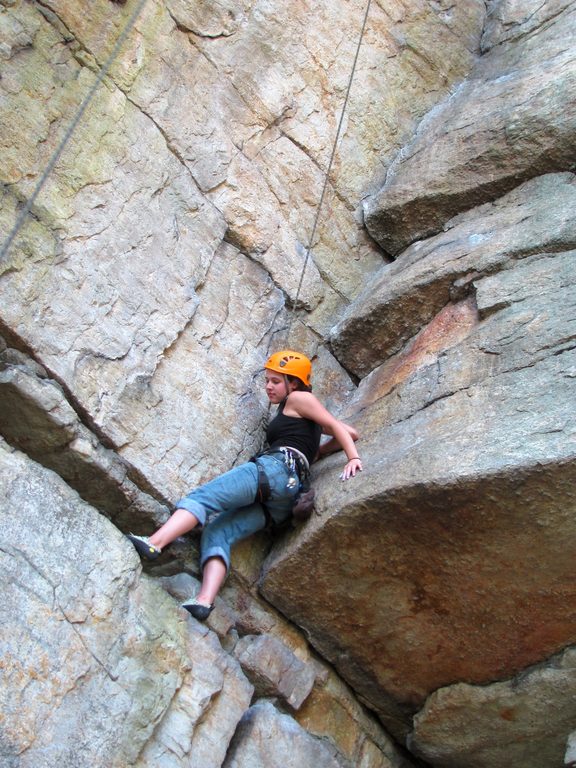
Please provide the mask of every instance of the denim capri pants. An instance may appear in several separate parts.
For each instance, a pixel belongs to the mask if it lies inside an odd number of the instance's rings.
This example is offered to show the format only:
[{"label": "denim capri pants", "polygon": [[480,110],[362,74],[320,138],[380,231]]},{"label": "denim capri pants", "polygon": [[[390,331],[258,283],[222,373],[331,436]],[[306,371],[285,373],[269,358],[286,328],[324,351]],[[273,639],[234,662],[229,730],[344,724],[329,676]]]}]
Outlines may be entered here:
[{"label": "denim capri pants", "polygon": [[[255,462],[246,462],[199,487],[177,502],[176,508],[187,509],[204,527],[201,538],[201,570],[209,558],[220,557],[224,562],[228,571],[230,565],[230,549],[237,542],[265,527],[266,519],[262,505],[255,500],[258,487],[258,470]],[[270,497],[265,504],[274,522],[279,524],[288,519],[300,487],[299,474],[291,472],[285,463],[283,453],[264,454],[258,459],[265,471],[270,485]]]}]

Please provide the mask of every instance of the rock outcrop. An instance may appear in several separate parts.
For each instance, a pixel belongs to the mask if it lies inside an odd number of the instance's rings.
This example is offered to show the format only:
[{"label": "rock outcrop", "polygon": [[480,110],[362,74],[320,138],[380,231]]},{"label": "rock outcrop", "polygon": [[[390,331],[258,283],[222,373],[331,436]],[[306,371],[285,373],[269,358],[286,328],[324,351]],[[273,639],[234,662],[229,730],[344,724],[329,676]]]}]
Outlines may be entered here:
[{"label": "rock outcrop", "polygon": [[446,221],[458,213],[499,197],[526,180],[553,171],[572,169],[576,147],[575,103],[576,57],[573,42],[576,29],[576,10],[569,0],[549,2],[505,0],[493,3],[483,39],[484,55],[466,80],[448,100],[427,115],[414,138],[389,168],[386,182],[379,192],[365,201],[365,219],[368,230],[388,253],[396,255],[412,242],[438,232]]},{"label": "rock outcrop", "polygon": [[461,683],[436,692],[415,719],[411,748],[433,764],[453,763],[471,766],[504,765],[507,761],[512,765],[562,765],[565,749],[576,714],[574,699],[576,684],[575,656],[573,648],[553,658],[545,665],[528,671],[516,679],[479,687]]},{"label": "rock outcrop", "polygon": [[[266,596],[311,632],[315,642],[353,685],[377,708],[391,698],[400,710],[413,711],[436,689],[461,680],[485,684],[496,678],[507,678],[549,657],[576,640],[576,614],[566,607],[574,605],[570,542],[576,534],[573,522],[576,428],[573,406],[575,365],[574,284],[574,251],[548,251],[548,219],[539,250],[528,205],[518,217],[518,234],[531,233],[529,254],[489,255],[494,273],[483,269],[486,242],[480,236],[475,250],[467,234],[460,239],[457,224],[451,231],[449,250],[442,247],[443,236],[427,244],[433,257],[447,251],[456,258],[460,241],[467,240],[467,254],[480,271],[469,275],[469,296],[440,311],[407,348],[365,376],[347,413],[364,437],[358,448],[366,460],[363,476],[343,489],[333,483],[334,460],[319,466],[316,482],[321,498],[320,514],[270,561],[264,583]],[[542,184],[546,190],[557,184],[576,189],[571,174],[531,182],[499,203],[503,212],[510,205],[516,215],[518,201]],[[473,211],[462,224],[464,232],[482,232],[483,209],[477,210],[477,227],[472,227]],[[417,264],[433,293],[432,271],[424,257]],[[352,353],[370,342],[369,323]],[[508,226],[506,247],[516,242],[514,227]],[[393,298],[381,306],[396,311]],[[376,327],[388,327],[382,315]],[[400,268],[401,257],[388,269]]]},{"label": "rock outcrop", "polygon": [[[576,534],[573,518],[576,456],[574,303],[572,297],[575,256],[574,205],[575,178],[572,171],[574,105],[560,96],[573,68],[573,8],[568,3],[522,4],[493,3],[485,35],[486,52],[465,84],[421,122],[415,140],[400,154],[380,192],[365,202],[368,228],[397,259],[383,267],[331,331],[331,347],[344,366],[362,380],[345,413],[361,432],[365,471],[354,487],[334,487],[335,460],[318,465],[319,515],[300,534],[277,548],[267,562],[262,586],[267,597],[306,628],[313,641],[394,732],[430,763],[445,766],[552,766],[560,763],[569,737],[574,681],[569,655],[576,640],[575,593],[570,561]],[[330,592],[330,606],[317,597]],[[531,151],[520,140],[529,135]],[[457,717],[466,710],[469,722]]]},{"label": "rock outcrop", "polygon": [[221,766],[236,726],[250,702],[253,689],[236,662],[200,626],[177,607],[159,586],[141,576],[141,565],[130,544],[109,521],[85,503],[55,474],[1,445],[0,478],[4,490],[0,506],[3,533],[1,550],[3,683],[1,693],[2,728],[1,751],[2,765],[24,768],[43,765],[109,766],[175,764],[187,759],[206,766]]},{"label": "rock outcrop", "polygon": [[[3,686],[0,691],[0,762],[8,767],[262,768],[317,765],[322,768],[556,768],[574,752],[576,589],[572,571],[576,527],[575,306],[575,8],[568,0],[418,0],[372,3],[322,209],[318,209],[366,5],[361,2],[157,1],[0,0],[0,226],[15,239],[0,254],[0,481]],[[329,407],[360,430],[364,472],[347,483],[337,482],[342,460],[338,454],[314,465],[317,514],[301,528],[273,535],[266,531],[235,547],[232,572],[205,626],[178,607],[198,587],[197,539],[184,536],[144,569],[122,532],[150,532],[170,514],[172,501],[194,485],[249,457],[259,445],[266,412],[259,372],[269,350],[288,343],[315,357],[315,390]],[[17,233],[12,229],[118,40],[122,43]]]}]

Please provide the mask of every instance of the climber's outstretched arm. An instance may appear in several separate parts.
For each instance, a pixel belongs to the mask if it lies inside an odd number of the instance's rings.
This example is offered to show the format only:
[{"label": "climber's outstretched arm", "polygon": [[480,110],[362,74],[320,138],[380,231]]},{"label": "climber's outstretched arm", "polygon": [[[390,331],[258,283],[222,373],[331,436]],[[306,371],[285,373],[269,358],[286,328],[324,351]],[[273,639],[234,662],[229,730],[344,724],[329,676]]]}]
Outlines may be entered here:
[{"label": "climber's outstretched arm", "polygon": [[[332,436],[329,440],[321,444],[316,458],[319,459],[342,449],[342,447],[336,438]],[[354,442],[356,442],[359,438],[359,432],[353,427],[343,422],[339,422],[348,432]],[[329,428],[324,428],[323,434],[331,435],[332,434]]]}]

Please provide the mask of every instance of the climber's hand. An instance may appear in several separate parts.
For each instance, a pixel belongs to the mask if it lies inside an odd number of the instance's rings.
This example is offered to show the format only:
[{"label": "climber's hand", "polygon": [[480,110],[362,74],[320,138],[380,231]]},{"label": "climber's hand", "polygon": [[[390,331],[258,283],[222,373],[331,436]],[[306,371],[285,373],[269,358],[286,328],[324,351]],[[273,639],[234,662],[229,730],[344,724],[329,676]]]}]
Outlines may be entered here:
[{"label": "climber's hand", "polygon": [[346,480],[354,476],[363,469],[362,465],[362,461],[358,458],[353,458],[346,463],[344,470],[340,476],[341,480]]}]

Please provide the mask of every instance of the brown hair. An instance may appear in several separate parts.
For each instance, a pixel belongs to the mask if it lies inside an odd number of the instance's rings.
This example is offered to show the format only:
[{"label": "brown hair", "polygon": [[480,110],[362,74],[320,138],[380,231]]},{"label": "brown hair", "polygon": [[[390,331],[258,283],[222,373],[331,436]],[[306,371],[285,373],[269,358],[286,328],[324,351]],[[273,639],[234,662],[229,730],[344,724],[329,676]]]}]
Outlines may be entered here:
[{"label": "brown hair", "polygon": [[297,386],[296,389],[300,391],[304,391],[311,392],[312,390],[312,385],[307,385],[298,377],[288,374],[284,374],[288,380],[292,383],[296,382]]}]

